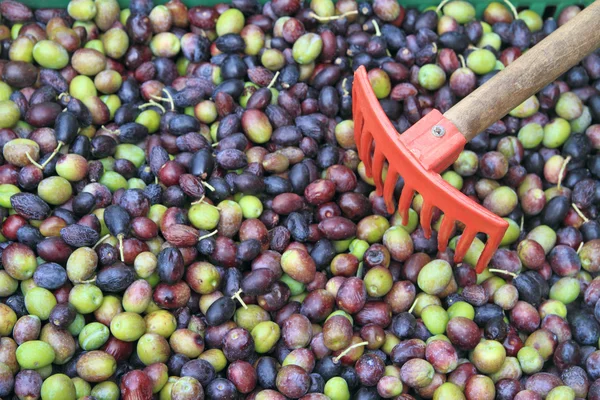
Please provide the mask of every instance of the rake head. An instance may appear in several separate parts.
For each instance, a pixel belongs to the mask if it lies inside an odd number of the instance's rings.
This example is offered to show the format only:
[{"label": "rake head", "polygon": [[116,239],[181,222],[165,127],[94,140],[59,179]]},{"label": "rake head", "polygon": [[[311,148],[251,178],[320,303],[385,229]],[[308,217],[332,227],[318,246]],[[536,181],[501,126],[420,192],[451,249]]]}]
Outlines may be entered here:
[{"label": "rake head", "polygon": [[[433,110],[403,134],[398,133],[385,114],[372,90],[365,67],[360,67],[355,73],[353,85],[353,110],[355,139],[360,157],[364,164],[367,175],[374,179],[378,196],[383,196],[389,213],[394,213],[393,193],[398,176],[403,177],[405,183],[399,200],[398,211],[405,222],[415,191],[422,195],[423,201],[420,217],[420,223],[427,239],[431,236],[431,220],[434,207],[439,208],[444,214],[438,233],[438,249],[444,251],[457,221],[463,222],[465,228],[456,246],[454,258],[455,262],[461,262],[478,232],[487,233],[487,240],[476,267],[477,273],[481,273],[486,267],[499,245],[508,226],[507,222],[475,202],[443,180],[439,174],[451,165],[459,155],[466,143],[465,139],[455,126],[438,111]],[[386,159],[388,163],[387,177],[382,182],[382,172]]]}]

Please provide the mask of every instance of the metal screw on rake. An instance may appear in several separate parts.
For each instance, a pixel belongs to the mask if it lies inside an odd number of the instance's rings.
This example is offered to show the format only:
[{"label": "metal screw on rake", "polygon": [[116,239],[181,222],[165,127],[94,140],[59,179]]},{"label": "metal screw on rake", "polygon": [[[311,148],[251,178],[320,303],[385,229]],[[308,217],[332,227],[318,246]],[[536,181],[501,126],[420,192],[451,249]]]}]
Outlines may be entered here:
[{"label": "metal screw on rake", "polygon": [[[454,260],[461,262],[478,232],[487,234],[487,240],[476,266],[477,273],[482,273],[500,244],[508,225],[506,221],[486,209],[444,181],[439,174],[454,162],[467,142],[545,86],[600,46],[600,29],[594,29],[600,18],[600,1],[596,1],[571,20],[524,54],[490,80],[458,103],[443,115],[437,110],[433,110],[400,136],[385,114],[372,90],[365,68],[361,66],[355,73],[353,87],[353,110],[356,144],[368,176],[374,178],[377,194],[384,197],[389,212],[394,213],[393,193],[398,177],[402,176],[405,183],[398,204],[398,210],[404,221],[408,219],[408,210],[416,191],[423,196],[423,203],[420,215],[420,223],[427,238],[431,236],[431,220],[434,207],[439,208],[444,214],[438,233],[438,246],[440,251],[444,251],[457,221],[463,222],[465,227],[456,246]],[[386,160],[388,164],[387,178],[382,181],[382,171]]]}]

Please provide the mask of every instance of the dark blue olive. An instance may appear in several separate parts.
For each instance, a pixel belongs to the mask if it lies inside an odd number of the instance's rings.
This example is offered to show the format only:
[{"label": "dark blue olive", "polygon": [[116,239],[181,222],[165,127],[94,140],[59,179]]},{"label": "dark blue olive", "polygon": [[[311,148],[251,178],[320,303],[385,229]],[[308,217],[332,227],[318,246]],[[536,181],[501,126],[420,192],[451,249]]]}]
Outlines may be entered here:
[{"label": "dark blue olive", "polygon": [[37,286],[50,290],[54,290],[59,288],[67,282],[68,278],[65,268],[60,265],[56,263],[49,262],[39,265],[34,273],[33,278],[34,281]]}]

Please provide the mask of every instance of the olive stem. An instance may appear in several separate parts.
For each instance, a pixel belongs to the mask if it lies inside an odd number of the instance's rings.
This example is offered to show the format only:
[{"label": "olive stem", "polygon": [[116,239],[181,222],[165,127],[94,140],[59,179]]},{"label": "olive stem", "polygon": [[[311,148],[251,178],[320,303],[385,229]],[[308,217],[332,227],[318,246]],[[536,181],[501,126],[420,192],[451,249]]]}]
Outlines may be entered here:
[{"label": "olive stem", "polygon": [[498,273],[506,274],[514,278],[518,277],[517,276],[517,274],[507,271],[500,269],[488,269],[489,272]]},{"label": "olive stem", "polygon": [[524,229],[524,215],[522,215],[520,223],[520,231],[523,231]]},{"label": "olive stem", "polygon": [[466,63],[463,55],[461,54],[459,54],[458,57],[460,61],[462,69],[466,67]]},{"label": "olive stem", "polygon": [[174,101],[169,91],[164,88],[161,90],[166,94],[168,99],[167,101],[170,103],[171,107],[171,111],[175,111],[175,108]]},{"label": "olive stem", "polygon": [[583,219],[584,223],[590,222],[589,221],[589,220],[576,205],[575,203],[572,203],[572,206],[575,211],[579,216],[579,217]]},{"label": "olive stem", "polygon": [[155,184],[158,184],[158,178],[156,175],[154,180],[155,182]]},{"label": "olive stem", "polygon": [[436,9],[436,14],[439,14],[443,7],[445,5],[451,1],[453,0],[443,0],[438,6]]},{"label": "olive stem", "polygon": [[211,147],[217,147],[219,143],[220,142],[216,142],[212,144],[211,143]]},{"label": "olive stem", "polygon": [[44,169],[43,168],[39,163],[37,163],[30,155],[28,151],[26,154],[26,156],[28,159],[32,164],[40,169]]},{"label": "olive stem", "polygon": [[160,104],[154,101],[155,100],[150,100],[149,102],[138,106],[138,109],[143,109],[147,107],[154,106],[158,107],[162,112],[162,113],[166,113],[166,109]]},{"label": "olive stem", "polygon": [[381,32],[379,27],[378,24],[374,18],[372,21],[371,21],[373,25],[375,30],[376,36],[381,36]]},{"label": "olive stem", "polygon": [[101,238],[99,240],[92,248],[92,249],[96,249],[96,247],[106,240],[108,238],[111,236],[110,233]]},{"label": "olive stem", "polygon": [[310,13],[309,16],[321,22],[331,21],[340,19],[350,15],[357,15],[359,11],[355,10],[352,10],[339,15],[327,17],[322,17],[313,12]]},{"label": "olive stem", "polygon": [[169,103],[171,107],[171,111],[175,111],[175,109],[174,102],[170,93],[165,89],[161,90],[166,93],[167,97],[168,98],[161,97],[154,95],[151,94],[148,96],[155,100],[168,102]]},{"label": "olive stem", "polygon": [[275,83],[277,79],[281,72],[277,71],[273,78],[270,82],[268,86],[267,85],[267,89],[271,89],[271,88]]},{"label": "olive stem", "polygon": [[97,276],[95,276],[92,279],[81,281],[76,282],[79,284],[84,284],[95,283],[97,278]]},{"label": "olive stem", "polygon": [[[68,93],[64,92],[58,95],[58,100],[60,100],[64,97],[70,97],[70,95]],[[71,100],[69,98],[69,100],[67,102]]]},{"label": "olive stem", "polygon": [[368,345],[370,343],[367,341],[363,341],[365,342],[356,343],[352,345],[347,348],[341,353],[337,356],[333,358],[334,363],[338,363],[340,359],[350,352],[352,350],[355,348]]},{"label": "olive stem", "polygon": [[60,150],[64,143],[65,142],[59,141],[57,146],[55,149],[45,162],[41,164],[40,169],[44,169],[49,162],[57,155]]},{"label": "olive stem", "polygon": [[514,5],[508,0],[503,0],[508,6],[514,16],[515,20],[518,19],[519,19],[517,10],[516,9]]},{"label": "olive stem", "polygon": [[414,310],[416,307],[418,300],[419,299],[415,299],[415,300],[412,305],[408,311],[409,314],[411,314]]},{"label": "olive stem", "polygon": [[584,245],[584,242],[582,241],[579,246],[577,250],[577,254],[579,254],[582,249]]},{"label": "olive stem", "polygon": [[123,234],[122,234],[117,235],[117,236],[119,243],[119,248],[120,258],[123,263],[124,261],[123,243]]},{"label": "olive stem", "polygon": [[344,96],[347,96],[351,94],[346,90],[345,86],[347,81],[347,77],[343,79],[342,84],[342,92]]},{"label": "olive stem", "polygon": [[193,205],[194,205],[202,203],[204,201],[205,195],[202,195],[200,199],[195,201],[190,204]]},{"label": "olive stem", "polygon": [[103,125],[101,125],[101,129],[102,129],[114,135],[119,135],[119,130],[112,130]]},{"label": "olive stem", "polygon": [[237,299],[241,304],[244,308],[244,309],[248,309],[248,307],[243,300],[240,295],[241,292],[242,294],[242,289],[239,289],[232,297],[231,295],[231,299]]},{"label": "olive stem", "polygon": [[210,190],[214,192],[216,189],[211,185],[206,182],[202,181],[202,184]]},{"label": "olive stem", "polygon": [[[381,32],[378,24],[376,20],[374,19],[371,21],[375,29],[376,35],[377,36],[381,36]],[[386,53],[388,56],[392,56],[391,55],[390,51],[386,48]]]},{"label": "olive stem", "polygon": [[570,156],[568,156],[564,161],[560,168],[558,176],[557,189],[561,189],[562,178],[566,168],[567,164],[571,161],[572,157]]},{"label": "olive stem", "polygon": [[210,233],[199,237],[198,240],[199,241],[200,241],[207,238],[211,237],[217,234],[218,232],[218,230],[216,230]]}]

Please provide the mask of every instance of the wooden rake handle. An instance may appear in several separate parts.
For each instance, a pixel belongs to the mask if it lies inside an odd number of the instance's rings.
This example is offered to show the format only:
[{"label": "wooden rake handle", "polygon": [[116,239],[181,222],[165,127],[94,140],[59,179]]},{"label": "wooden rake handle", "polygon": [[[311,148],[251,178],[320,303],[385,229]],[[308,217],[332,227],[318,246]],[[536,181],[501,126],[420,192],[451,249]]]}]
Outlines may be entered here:
[{"label": "wooden rake handle", "polygon": [[478,88],[454,106],[444,114],[458,129],[468,141],[505,115],[528,98],[553,81],[586,56],[600,47],[600,0],[597,0],[582,11],[575,17],[525,53],[483,85]]}]

